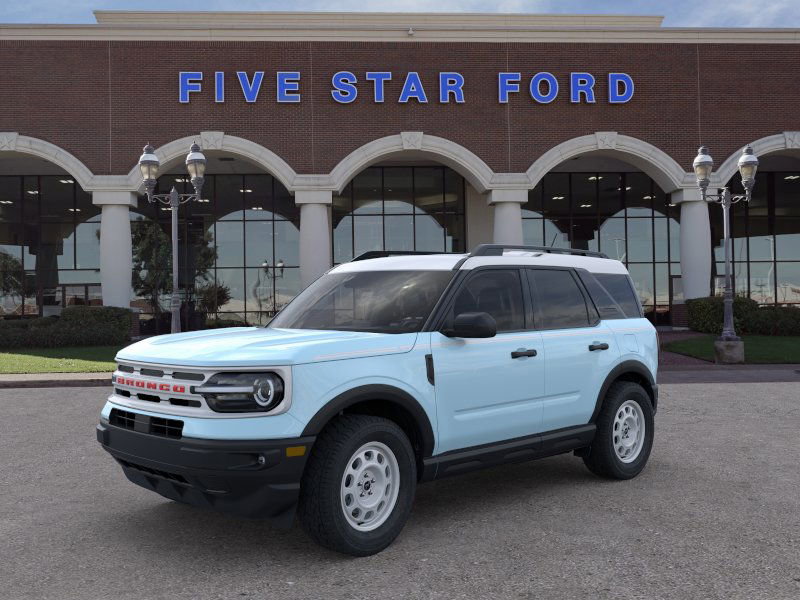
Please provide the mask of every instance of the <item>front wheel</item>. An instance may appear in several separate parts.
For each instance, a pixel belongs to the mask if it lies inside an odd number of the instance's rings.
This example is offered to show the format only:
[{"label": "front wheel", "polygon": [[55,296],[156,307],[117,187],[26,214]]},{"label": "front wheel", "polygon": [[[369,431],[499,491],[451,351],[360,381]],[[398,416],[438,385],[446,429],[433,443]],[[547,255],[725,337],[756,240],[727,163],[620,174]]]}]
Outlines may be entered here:
[{"label": "front wheel", "polygon": [[650,454],[654,437],[654,423],[652,405],[648,393],[638,384],[626,381],[617,381],[609,388],[596,423],[597,431],[595,439],[583,459],[588,469],[599,476],[616,479],[629,479],[635,477],[644,469]]},{"label": "front wheel", "polygon": [[300,520],[305,530],[315,541],[332,550],[356,556],[366,556],[382,551],[397,537],[408,519],[416,487],[416,464],[414,452],[406,435],[395,423],[384,418],[364,415],[344,415],[329,423],[315,444],[302,480],[298,510]]}]

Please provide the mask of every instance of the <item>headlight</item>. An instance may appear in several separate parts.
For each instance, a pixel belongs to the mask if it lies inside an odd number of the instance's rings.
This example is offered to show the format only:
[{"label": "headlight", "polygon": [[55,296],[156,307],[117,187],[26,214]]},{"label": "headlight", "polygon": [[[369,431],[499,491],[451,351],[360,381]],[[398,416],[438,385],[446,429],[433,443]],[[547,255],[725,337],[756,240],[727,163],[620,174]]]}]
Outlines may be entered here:
[{"label": "headlight", "polygon": [[193,391],[202,395],[211,409],[217,412],[267,412],[277,407],[284,398],[284,383],[280,376],[272,372],[262,373],[248,373],[224,372],[215,374],[202,385],[195,387]]}]

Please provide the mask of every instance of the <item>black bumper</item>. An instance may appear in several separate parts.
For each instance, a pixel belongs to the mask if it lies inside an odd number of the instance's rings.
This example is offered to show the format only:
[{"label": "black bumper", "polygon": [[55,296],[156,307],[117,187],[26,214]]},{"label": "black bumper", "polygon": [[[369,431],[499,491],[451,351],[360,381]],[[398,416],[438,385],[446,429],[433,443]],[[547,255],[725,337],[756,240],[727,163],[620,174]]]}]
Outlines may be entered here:
[{"label": "black bumper", "polygon": [[[129,430],[103,422],[97,426],[97,440],[117,461],[130,481],[173,500],[244,517],[273,519],[280,526],[290,526],[293,520],[303,471],[315,437],[311,436],[290,439],[242,441],[238,440],[224,441],[187,438],[171,439]],[[306,448],[301,456],[297,456],[300,445]],[[291,457],[286,449],[292,448]]]}]

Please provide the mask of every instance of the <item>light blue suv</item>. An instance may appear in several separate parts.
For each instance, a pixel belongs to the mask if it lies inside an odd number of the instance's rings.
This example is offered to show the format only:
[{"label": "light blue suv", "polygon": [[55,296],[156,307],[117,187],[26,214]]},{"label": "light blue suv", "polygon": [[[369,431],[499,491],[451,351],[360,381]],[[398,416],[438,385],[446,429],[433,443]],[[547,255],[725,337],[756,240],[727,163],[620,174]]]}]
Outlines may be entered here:
[{"label": "light blue suv", "polygon": [[657,398],[657,335],[643,315],[628,273],[620,262],[589,251],[483,245],[468,255],[366,255],[332,269],[300,294],[265,327],[232,328],[153,337],[119,351],[112,392],[101,414],[96,436],[131,481],[170,499],[250,517],[270,517],[289,527],[296,514],[311,537],[328,548],[356,556],[382,551],[398,535],[409,516],[417,483],[493,465],[573,452],[597,475],[618,479],[633,478],[644,468],[652,448]]}]

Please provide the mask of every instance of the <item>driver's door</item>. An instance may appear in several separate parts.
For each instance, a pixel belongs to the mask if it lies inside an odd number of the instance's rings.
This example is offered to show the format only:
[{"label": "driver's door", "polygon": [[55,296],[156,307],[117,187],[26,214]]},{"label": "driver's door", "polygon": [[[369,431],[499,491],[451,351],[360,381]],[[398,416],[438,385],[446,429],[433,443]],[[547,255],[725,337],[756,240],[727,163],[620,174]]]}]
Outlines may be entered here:
[{"label": "driver's door", "polygon": [[466,312],[487,312],[497,321],[497,335],[491,338],[471,339],[448,337],[439,332],[432,333],[431,342],[434,366],[439,440],[438,449],[442,452],[531,435],[541,431],[544,388],[544,359],[541,335],[533,329],[532,313],[520,271],[515,268],[487,268],[472,271],[458,289],[448,307],[442,330],[447,330],[456,315]]}]

